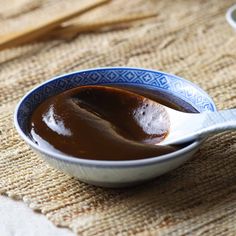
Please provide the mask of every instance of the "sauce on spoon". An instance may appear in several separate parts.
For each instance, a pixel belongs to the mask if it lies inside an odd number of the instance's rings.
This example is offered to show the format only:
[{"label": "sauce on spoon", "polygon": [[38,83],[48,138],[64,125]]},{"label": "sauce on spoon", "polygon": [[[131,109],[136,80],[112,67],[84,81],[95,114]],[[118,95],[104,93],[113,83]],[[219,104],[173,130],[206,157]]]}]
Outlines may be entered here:
[{"label": "sauce on spoon", "polygon": [[[166,154],[177,150],[174,147],[153,145],[163,140],[168,134],[170,124],[168,116],[164,108],[156,103],[139,94],[138,89],[131,88],[132,92],[127,90],[114,87],[104,86],[84,86],[69,90],[48,99],[38,106],[32,115],[29,125],[29,135],[35,143],[46,148],[75,157],[97,160],[130,160],[147,158]],[[152,126],[154,119],[159,125]],[[167,101],[164,105],[169,105]]]}]

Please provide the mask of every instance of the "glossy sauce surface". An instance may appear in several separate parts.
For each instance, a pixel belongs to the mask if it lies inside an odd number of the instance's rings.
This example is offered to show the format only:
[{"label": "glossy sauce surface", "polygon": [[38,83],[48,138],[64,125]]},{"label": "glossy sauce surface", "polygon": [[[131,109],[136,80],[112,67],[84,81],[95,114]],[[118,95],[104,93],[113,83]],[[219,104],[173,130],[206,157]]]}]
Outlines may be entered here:
[{"label": "glossy sauce surface", "polygon": [[[114,87],[94,86],[85,86],[72,89],[48,99],[38,106],[32,115],[29,125],[29,135],[35,143],[44,148],[50,149],[56,152],[63,153],[71,156],[85,159],[104,160],[128,160],[148,158],[172,152],[176,150],[174,147],[153,145],[161,141],[168,134],[169,124],[168,117],[164,110],[161,106],[154,110],[153,105],[150,101],[144,97],[137,97],[133,92],[154,98],[148,90],[132,87],[127,87],[122,91],[118,88]],[[165,105],[183,110],[175,104],[171,104],[159,97],[157,95],[155,99]],[[155,119],[159,124],[158,128],[150,126],[151,120]],[[127,89],[132,91],[131,93]]]}]

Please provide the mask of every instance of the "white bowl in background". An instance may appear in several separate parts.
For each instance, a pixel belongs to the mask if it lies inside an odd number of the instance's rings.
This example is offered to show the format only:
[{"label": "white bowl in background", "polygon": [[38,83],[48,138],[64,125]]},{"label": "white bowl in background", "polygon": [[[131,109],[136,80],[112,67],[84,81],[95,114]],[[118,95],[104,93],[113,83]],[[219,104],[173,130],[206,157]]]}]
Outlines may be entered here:
[{"label": "white bowl in background", "polygon": [[236,30],[236,5],[234,5],[228,9],[226,14],[226,18],[229,24]]}]

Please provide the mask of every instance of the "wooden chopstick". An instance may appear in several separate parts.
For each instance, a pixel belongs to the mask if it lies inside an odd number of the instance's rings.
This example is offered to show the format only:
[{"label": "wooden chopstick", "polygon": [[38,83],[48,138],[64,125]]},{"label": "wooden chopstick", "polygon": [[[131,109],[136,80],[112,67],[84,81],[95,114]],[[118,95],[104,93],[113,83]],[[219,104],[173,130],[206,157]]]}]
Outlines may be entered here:
[{"label": "wooden chopstick", "polygon": [[62,24],[62,23],[75,17],[86,12],[104,4],[109,2],[111,0],[87,0],[85,5],[80,6],[80,8],[75,10],[68,14],[56,17],[48,21],[38,25],[32,28],[28,28],[24,30],[19,32],[15,32],[5,36],[1,36],[0,39],[0,50],[10,47],[16,46],[20,44],[28,42],[41,36]]},{"label": "wooden chopstick", "polygon": [[78,19],[78,23],[74,23],[70,25],[66,26],[61,26],[57,28],[54,29],[54,31],[52,31],[50,35],[57,36],[63,36],[85,32],[95,31],[105,27],[113,26],[123,24],[132,22],[149,18],[157,16],[157,13],[146,13],[148,14],[136,15],[126,16],[122,18],[106,20],[95,23],[91,22],[92,23],[79,23],[79,21]]}]

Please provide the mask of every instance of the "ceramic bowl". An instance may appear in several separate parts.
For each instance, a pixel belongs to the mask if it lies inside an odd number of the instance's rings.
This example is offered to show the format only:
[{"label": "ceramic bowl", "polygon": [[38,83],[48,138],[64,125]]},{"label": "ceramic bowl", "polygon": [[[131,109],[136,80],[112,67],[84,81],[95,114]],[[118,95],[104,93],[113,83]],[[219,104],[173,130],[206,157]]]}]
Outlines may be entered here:
[{"label": "ceramic bowl", "polygon": [[31,148],[39,154],[45,160],[54,167],[84,182],[99,186],[110,187],[121,187],[129,185],[133,185],[156,177],[176,168],[191,158],[198,149],[203,140],[198,140],[175,152],[168,154],[146,159],[125,161],[105,161],[89,160],[71,157],[66,155],[55,153],[49,150],[43,149],[33,142],[27,135],[27,126],[30,117],[35,108],[42,102],[51,96],[55,95],[64,91],[81,85],[108,84],[113,84],[138,86],[147,87],[154,93],[160,93],[164,96],[170,94],[177,104],[181,104],[190,112],[193,108],[199,112],[212,111],[216,110],[214,103],[208,95],[201,89],[192,83],[177,76],[158,71],[136,68],[104,68],[84,70],[63,75],[54,78],[38,86],[25,95],[19,103],[16,109],[14,118],[15,126],[20,135]]},{"label": "ceramic bowl", "polygon": [[226,14],[226,18],[229,24],[236,30],[236,5],[233,5],[233,6],[229,8]]}]

